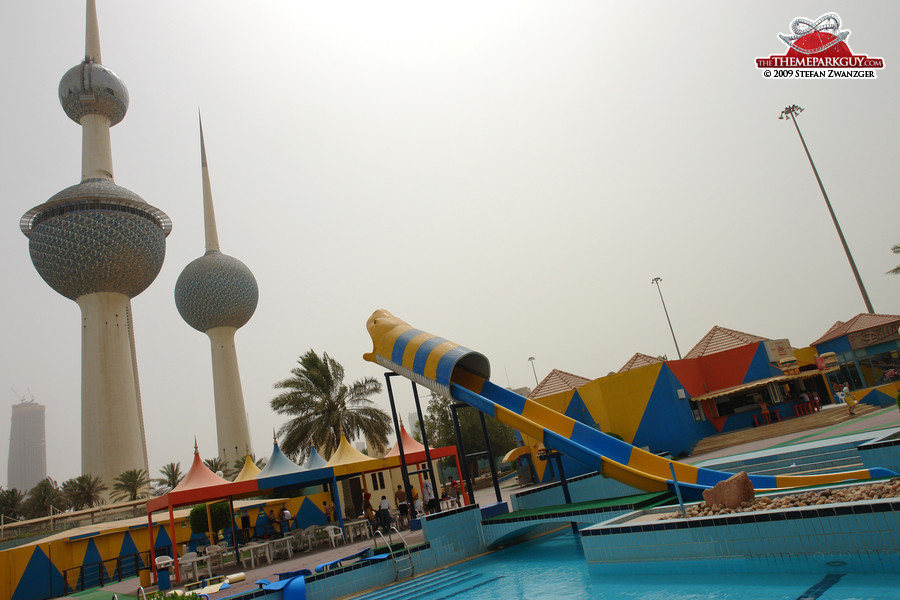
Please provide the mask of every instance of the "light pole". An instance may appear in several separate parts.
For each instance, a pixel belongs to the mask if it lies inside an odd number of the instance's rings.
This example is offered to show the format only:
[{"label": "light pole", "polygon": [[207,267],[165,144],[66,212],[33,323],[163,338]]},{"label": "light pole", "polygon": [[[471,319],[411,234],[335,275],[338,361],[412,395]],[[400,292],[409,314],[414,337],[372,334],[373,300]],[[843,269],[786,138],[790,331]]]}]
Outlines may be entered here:
[{"label": "light pole", "polygon": [[539,385],[539,384],[534,365],[535,357],[534,358],[533,356],[528,358],[528,360],[531,364],[533,370],[536,386]]},{"label": "light pole", "polygon": [[663,280],[659,277],[655,277],[651,280],[651,284],[657,287],[664,310],[667,320],[673,339],[676,349],[677,354],[679,359],[682,359],[680,352],[674,332],[667,310],[663,297],[659,283]]},{"label": "light pole", "polygon": [[778,118],[782,120],[787,119],[792,121],[795,127],[815,176],[818,184],[848,260],[867,309],[868,313],[873,314],[875,312],[870,301],[856,266],[849,248],[817,170],[798,125],[797,121],[797,117],[804,109],[796,105],[792,105],[785,108]]}]

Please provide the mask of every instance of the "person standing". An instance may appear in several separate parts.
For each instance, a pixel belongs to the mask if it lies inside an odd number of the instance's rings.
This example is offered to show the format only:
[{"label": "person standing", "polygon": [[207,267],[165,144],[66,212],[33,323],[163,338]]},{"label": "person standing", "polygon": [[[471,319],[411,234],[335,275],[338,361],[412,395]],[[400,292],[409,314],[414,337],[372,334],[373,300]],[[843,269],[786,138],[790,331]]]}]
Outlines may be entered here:
[{"label": "person standing", "polygon": [[390,523],[391,519],[390,514],[390,504],[385,495],[383,495],[379,505],[378,518],[380,528],[386,533],[390,528]]},{"label": "person standing", "polygon": [[423,483],[423,494],[424,506],[426,513],[431,513],[435,511],[435,497],[433,487],[431,482],[428,478],[427,473]]},{"label": "person standing", "polygon": [[849,387],[846,383],[842,391],[843,398],[848,408],[848,416],[855,416],[854,408],[857,403],[857,401],[854,395],[850,393]]},{"label": "person standing", "polygon": [[460,483],[451,476],[449,479],[449,491],[448,495],[451,501],[451,504],[457,507],[461,506],[460,501]]},{"label": "person standing", "polygon": [[281,528],[282,534],[287,534],[290,530],[290,524],[292,517],[291,512],[283,505],[281,513]]},{"label": "person standing", "polygon": [[400,484],[394,494],[395,498],[395,503],[397,507],[399,515],[398,516],[398,525],[402,530],[404,523],[408,523],[409,507],[406,492]]}]

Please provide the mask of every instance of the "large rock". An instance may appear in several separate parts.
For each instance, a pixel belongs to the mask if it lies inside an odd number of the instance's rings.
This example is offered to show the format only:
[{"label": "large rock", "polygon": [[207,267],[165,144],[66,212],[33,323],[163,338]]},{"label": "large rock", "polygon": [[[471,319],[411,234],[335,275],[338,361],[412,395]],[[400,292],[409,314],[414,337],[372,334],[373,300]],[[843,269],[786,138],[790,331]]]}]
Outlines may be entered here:
[{"label": "large rock", "polygon": [[711,507],[719,505],[732,509],[740,508],[743,502],[751,502],[754,498],[754,490],[753,485],[746,472],[742,471],[725,480],[718,483],[714,487],[703,492],[703,497],[706,503]]}]

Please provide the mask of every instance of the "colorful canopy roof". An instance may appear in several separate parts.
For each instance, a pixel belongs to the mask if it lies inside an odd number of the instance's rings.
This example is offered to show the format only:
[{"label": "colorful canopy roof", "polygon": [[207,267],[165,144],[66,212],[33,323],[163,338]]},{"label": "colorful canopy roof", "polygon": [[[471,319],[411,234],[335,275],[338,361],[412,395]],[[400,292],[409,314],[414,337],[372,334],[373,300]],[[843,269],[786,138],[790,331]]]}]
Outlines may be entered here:
[{"label": "colorful canopy roof", "polygon": [[257,474],[257,479],[287,475],[304,471],[301,467],[285,456],[278,446],[276,441],[273,445],[272,453],[265,467]]},{"label": "colorful canopy roof", "polygon": [[314,447],[310,449],[310,453],[307,461],[303,464],[303,468],[309,470],[321,468],[327,466],[327,461],[322,457],[318,453]]},{"label": "colorful canopy roof", "polygon": [[385,456],[399,456],[400,452],[399,441],[402,441],[404,455],[409,455],[418,452],[424,452],[424,446],[419,442],[409,435],[405,427],[401,423],[399,440],[388,452]]},{"label": "colorful canopy roof", "polygon": [[252,480],[231,483],[211,471],[203,462],[195,444],[193,463],[189,471],[178,485],[167,494],[148,500],[147,505],[148,514],[157,510],[234,496],[246,495],[258,490],[257,483]]},{"label": "colorful canopy roof", "polygon": [[238,482],[254,479],[260,473],[260,469],[256,465],[251,456],[247,455],[242,469],[233,481]]},{"label": "colorful canopy roof", "polygon": [[[403,445],[403,454],[407,463],[420,463],[426,461],[425,446],[417,441],[406,431],[405,426],[401,425],[399,438]],[[455,455],[456,451],[456,446],[447,446],[439,448],[431,448],[429,453],[432,459]],[[385,458],[397,458],[399,464],[399,443],[396,443],[386,455]]]},{"label": "colorful canopy roof", "polygon": [[339,446],[329,459],[326,466],[333,468],[336,476],[341,476],[393,468],[399,465],[398,457],[373,458],[365,455],[352,446],[346,437],[342,435]]}]

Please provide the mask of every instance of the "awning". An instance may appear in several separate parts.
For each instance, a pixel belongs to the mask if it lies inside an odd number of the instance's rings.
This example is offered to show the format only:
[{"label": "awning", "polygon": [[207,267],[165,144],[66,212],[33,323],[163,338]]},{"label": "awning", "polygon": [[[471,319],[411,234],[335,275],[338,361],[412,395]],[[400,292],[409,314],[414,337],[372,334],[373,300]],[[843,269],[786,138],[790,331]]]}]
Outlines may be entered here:
[{"label": "awning", "polygon": [[691,397],[691,401],[699,401],[713,399],[724,396],[743,392],[767,386],[771,383],[779,383],[809,378],[826,374],[832,372],[837,371],[839,367],[827,368],[829,369],[806,371],[791,375],[782,375],[753,381],[727,388],[723,388],[700,396]]}]

